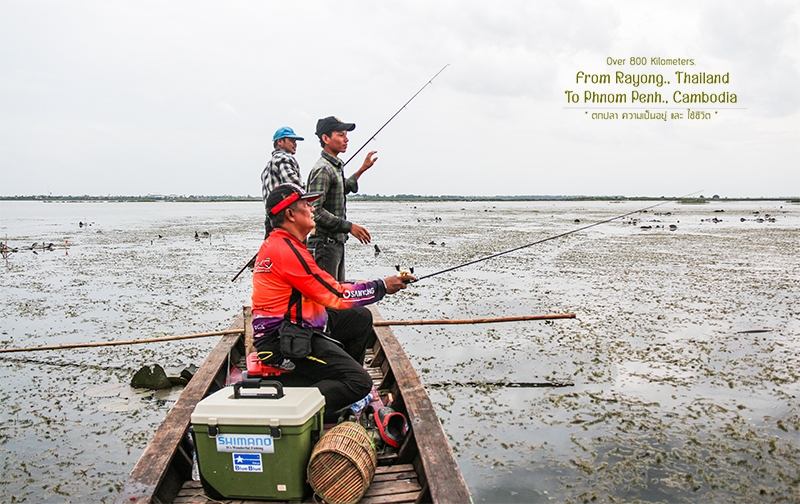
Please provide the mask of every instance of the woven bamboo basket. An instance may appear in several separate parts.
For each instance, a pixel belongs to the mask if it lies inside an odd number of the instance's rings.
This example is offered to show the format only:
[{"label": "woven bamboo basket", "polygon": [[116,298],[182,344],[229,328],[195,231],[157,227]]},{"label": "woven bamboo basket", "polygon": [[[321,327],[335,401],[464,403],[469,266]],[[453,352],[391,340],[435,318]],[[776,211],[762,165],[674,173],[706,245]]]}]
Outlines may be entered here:
[{"label": "woven bamboo basket", "polygon": [[361,425],[353,422],[344,422],[332,428],[324,434],[312,451],[307,470],[309,483],[316,494],[329,504],[354,504],[360,500],[370,485],[374,476],[377,463],[377,458],[374,446],[368,433]]}]

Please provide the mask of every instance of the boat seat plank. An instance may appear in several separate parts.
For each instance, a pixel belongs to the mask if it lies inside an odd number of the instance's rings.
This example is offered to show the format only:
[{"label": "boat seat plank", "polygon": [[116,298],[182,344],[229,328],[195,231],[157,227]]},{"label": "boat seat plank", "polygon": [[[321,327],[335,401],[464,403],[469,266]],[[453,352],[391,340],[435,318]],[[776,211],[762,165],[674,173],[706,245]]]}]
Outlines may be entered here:
[{"label": "boat seat plank", "polygon": [[421,491],[416,491],[412,492],[402,493],[397,494],[374,496],[365,497],[359,502],[362,504],[381,504],[404,503],[416,502],[420,495]]},{"label": "boat seat plank", "polygon": [[[265,501],[261,500],[232,500],[228,501],[210,501],[216,504],[220,502],[227,504],[265,504]],[[272,504],[292,504],[292,501],[268,501]],[[297,501],[294,501],[294,504],[297,504]]]},{"label": "boat seat plank", "polygon": [[398,457],[398,453],[381,453],[377,455],[378,463],[381,464],[385,464],[397,461]]},{"label": "boat seat plank", "polygon": [[404,472],[414,472],[415,470],[413,464],[397,464],[393,465],[385,465],[377,467],[375,473],[377,475],[393,473]]},{"label": "boat seat plank", "polygon": [[[377,467],[375,478],[365,494],[363,502],[380,503],[391,503],[414,502],[422,491],[417,474],[411,464],[400,464],[393,466]],[[262,504],[266,501],[236,500],[214,500],[206,496],[199,481],[189,480],[184,483],[173,502],[177,504],[204,504],[209,503],[232,504],[247,504],[258,503]],[[309,502],[315,502],[312,498]]]},{"label": "boat seat plank", "polygon": [[391,481],[409,479],[416,478],[417,476],[416,472],[412,471],[407,472],[389,473],[379,474],[375,474],[374,479],[375,482],[382,481]]},{"label": "boat seat plank", "polygon": [[173,504],[206,504],[208,501],[207,497],[203,494],[199,495],[193,496],[178,496],[173,500]]},{"label": "boat seat plank", "polygon": [[[199,481],[195,482],[190,480],[186,482],[182,488],[179,491],[176,497],[183,497],[204,496],[204,490],[201,485]],[[196,483],[196,485],[191,485],[191,483]]]},{"label": "boat seat plank", "polygon": [[210,503],[217,504],[267,504],[265,503],[274,504],[290,504],[290,501],[286,501],[240,500],[232,499],[218,500],[214,500],[202,494],[198,496],[186,497],[179,496],[174,499],[172,504],[206,504]]},{"label": "boat seat plank", "polygon": [[400,493],[404,493],[421,490],[421,487],[416,477],[413,479],[390,481],[374,481],[366,491],[365,496],[374,496],[395,494]]}]

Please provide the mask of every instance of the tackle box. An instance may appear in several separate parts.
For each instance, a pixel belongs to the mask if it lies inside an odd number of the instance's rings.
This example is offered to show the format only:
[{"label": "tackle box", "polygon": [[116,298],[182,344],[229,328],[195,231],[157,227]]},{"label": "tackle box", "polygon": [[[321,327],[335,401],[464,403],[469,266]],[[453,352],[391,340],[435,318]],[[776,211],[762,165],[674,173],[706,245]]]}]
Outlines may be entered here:
[{"label": "tackle box", "polygon": [[324,398],[316,387],[283,387],[280,382],[255,379],[248,379],[224,388],[200,401],[191,416],[192,430],[201,482],[209,497],[216,499],[228,498],[278,500],[300,500],[307,494],[306,467],[313,447],[323,432]]}]

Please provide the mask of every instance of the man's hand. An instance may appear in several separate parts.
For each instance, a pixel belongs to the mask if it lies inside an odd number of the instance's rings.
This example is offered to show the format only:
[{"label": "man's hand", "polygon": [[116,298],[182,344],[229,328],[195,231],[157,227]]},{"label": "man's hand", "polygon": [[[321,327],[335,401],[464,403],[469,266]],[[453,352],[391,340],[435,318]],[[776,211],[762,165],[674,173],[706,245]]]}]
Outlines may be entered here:
[{"label": "man's hand", "polygon": [[370,151],[365,158],[361,168],[362,173],[372,167],[378,158],[375,154],[377,154],[377,151]]},{"label": "man's hand", "polygon": [[[409,277],[405,276],[396,275],[384,278],[384,282],[386,289],[387,294],[393,294],[403,289],[407,288],[407,284],[410,282]],[[414,281],[417,279],[412,276],[413,280],[410,281]]]},{"label": "man's hand", "polygon": [[362,174],[374,165],[378,158],[378,157],[374,155],[378,152],[376,151],[370,151],[367,155],[362,165],[354,174],[357,181]]},{"label": "man's hand", "polygon": [[361,226],[353,223],[350,232],[350,234],[357,238],[361,243],[366,244],[370,243],[371,239],[370,234],[367,229]]}]

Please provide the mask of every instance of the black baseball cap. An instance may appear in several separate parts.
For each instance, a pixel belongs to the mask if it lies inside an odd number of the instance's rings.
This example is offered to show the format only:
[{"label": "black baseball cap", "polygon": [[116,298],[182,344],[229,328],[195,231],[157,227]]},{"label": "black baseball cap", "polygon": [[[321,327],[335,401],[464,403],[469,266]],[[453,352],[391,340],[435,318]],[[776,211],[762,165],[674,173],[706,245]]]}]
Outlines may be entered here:
[{"label": "black baseball cap", "polygon": [[329,134],[335,131],[351,131],[355,129],[356,125],[353,123],[346,123],[334,116],[328,116],[317,121],[316,128],[316,136],[320,137],[324,134]]},{"label": "black baseball cap", "polygon": [[322,194],[318,192],[311,193],[307,193],[298,185],[291,183],[286,183],[278,186],[268,195],[266,204],[270,216],[277,215],[298,200],[316,201]]}]

